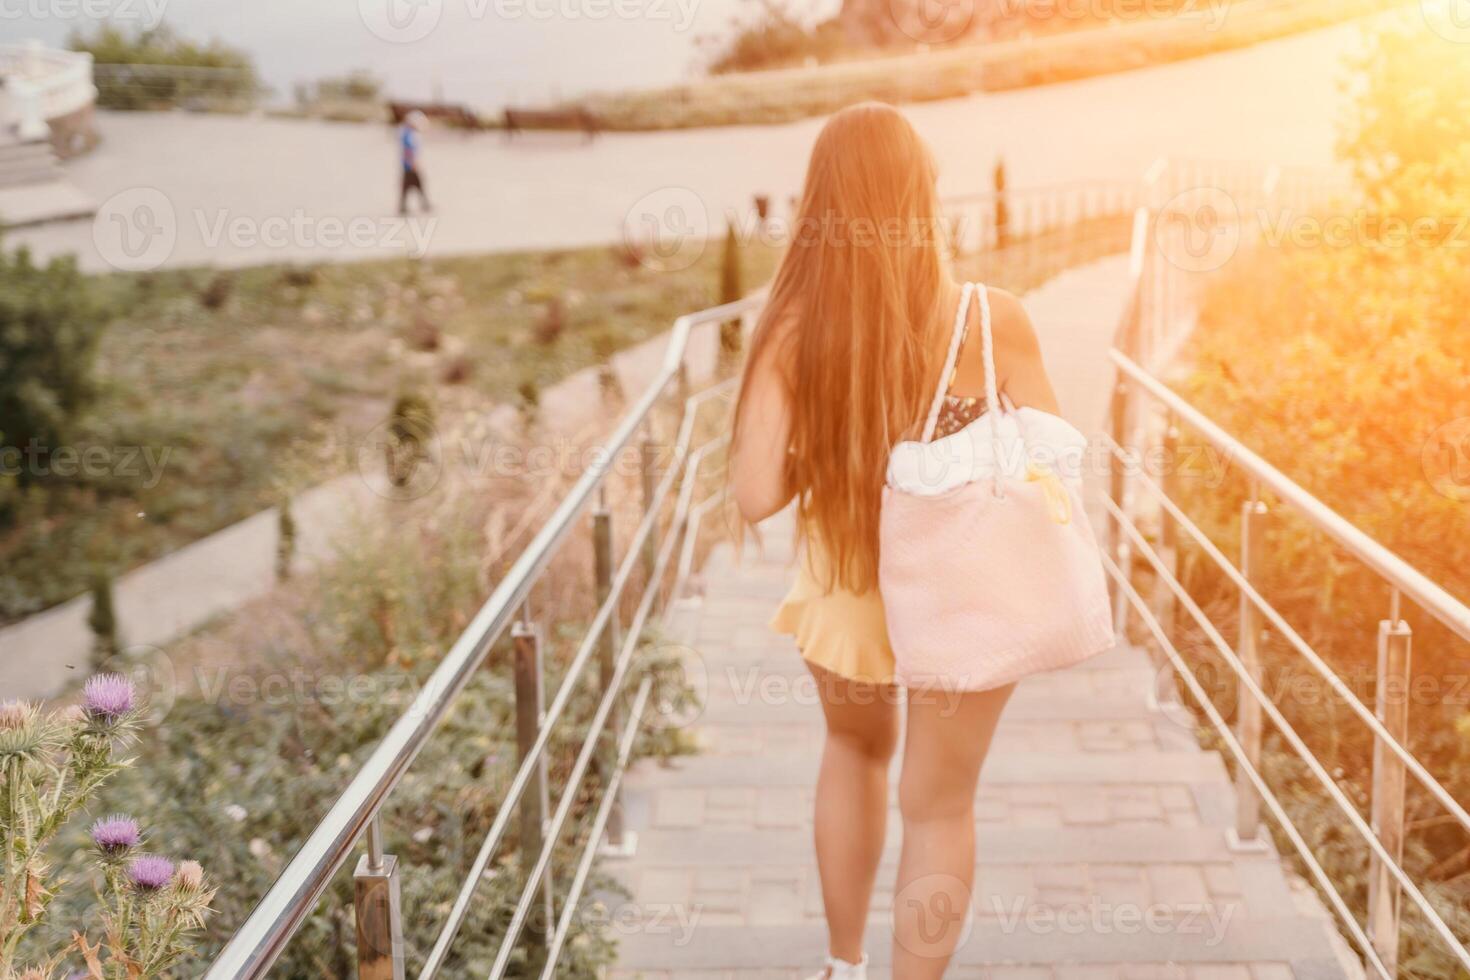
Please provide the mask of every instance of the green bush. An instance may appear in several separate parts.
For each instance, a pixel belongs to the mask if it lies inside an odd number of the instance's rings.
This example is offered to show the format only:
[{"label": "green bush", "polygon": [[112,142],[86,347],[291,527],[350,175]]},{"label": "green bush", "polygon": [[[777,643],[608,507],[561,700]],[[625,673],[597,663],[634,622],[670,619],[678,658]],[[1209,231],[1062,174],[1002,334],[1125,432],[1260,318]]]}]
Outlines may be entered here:
[{"label": "green bush", "polygon": [[[1344,517],[1462,599],[1470,599],[1470,518],[1464,500],[1428,472],[1424,449],[1440,426],[1470,417],[1470,333],[1463,322],[1470,305],[1470,253],[1450,241],[1395,243],[1379,236],[1396,221],[1470,214],[1470,61],[1422,27],[1381,29],[1370,44],[1342,152],[1359,176],[1369,211],[1360,240],[1341,245],[1264,246],[1236,260],[1207,294],[1181,389],[1202,411]],[[1376,631],[1389,612],[1389,589],[1381,578],[1280,506],[1268,527],[1260,590],[1368,706],[1375,701]],[[1408,603],[1404,611],[1414,631],[1413,690],[1430,693],[1412,698],[1408,747],[1458,800],[1470,799],[1470,729],[1459,684],[1469,661],[1465,643]],[[1263,652],[1267,691],[1350,797],[1365,811],[1371,793],[1372,736],[1275,631],[1268,631]],[[1269,779],[1351,907],[1361,913],[1367,898],[1367,849],[1285,742],[1271,733],[1263,762]],[[1406,799],[1408,831],[1405,865],[1448,921],[1463,923],[1470,914],[1470,848],[1457,824],[1411,778]],[[1238,542],[1240,507],[1249,489],[1236,471],[1222,491],[1189,479],[1182,480],[1186,509],[1213,541]],[[1448,978],[1463,975],[1417,913],[1405,912],[1401,968],[1407,977]],[[1238,592],[1203,553],[1186,547],[1181,561],[1186,585],[1218,622],[1231,623]],[[1231,710],[1239,698],[1233,675],[1210,652],[1199,659],[1222,707]],[[1198,631],[1188,631],[1185,645],[1206,648]]]},{"label": "green bush", "polygon": [[[50,452],[73,437],[79,416],[98,394],[92,367],[103,322],[88,284],[70,257],[53,260],[43,266],[35,264],[24,246],[10,254],[0,251],[0,427],[11,455],[23,451],[43,466]],[[15,475],[21,484],[33,481],[39,475],[26,465],[17,465]]]},{"label": "green bush", "polygon": [[[180,37],[164,24],[132,33],[110,25],[100,25],[91,35],[75,31],[67,41],[69,49],[90,53],[100,70],[96,72],[97,104],[103,108],[131,110],[184,105],[207,101],[251,101],[262,88],[250,56],[215,39],[204,45]],[[169,69],[217,69],[209,72],[173,71]]]},{"label": "green bush", "polygon": [[[170,828],[169,850],[195,856],[223,883],[200,955],[180,968],[179,976],[197,976],[244,920],[391,725],[398,719],[486,594],[483,497],[439,502],[426,518],[385,524],[364,518],[341,536],[334,559],[302,587],[310,590],[279,637],[251,630],[253,646],[235,647],[229,659],[184,670],[197,686],[172,703],[155,697],[166,714],[140,746],[137,761],[99,796],[97,811],[147,812],[151,821]],[[401,861],[405,939],[411,976],[422,962],[495,815],[518,763],[508,642],[501,642],[490,654],[396,789],[383,816],[387,850]],[[516,822],[482,881],[443,976],[486,976],[523,880]],[[355,975],[351,862],[336,878],[271,975],[283,977],[347,977]],[[589,883],[557,976],[591,980],[610,959],[611,947],[595,898],[618,893],[616,885],[599,873]],[[598,699],[596,667],[588,668],[548,746],[549,772],[554,799],[572,766]],[[546,688],[554,692],[589,612],[584,594],[546,637]],[[587,782],[555,854],[556,894],[564,896],[585,835],[596,783]],[[640,662],[656,679],[655,702],[678,712],[690,696],[681,676],[645,652]],[[678,732],[646,730],[635,749],[639,757],[683,751]],[[60,923],[86,913],[86,900],[73,894],[53,918]],[[45,932],[35,940],[43,946],[67,937]]]},{"label": "green bush", "polygon": [[[741,245],[733,222],[727,229],[722,258],[719,299],[719,304],[727,304],[740,300],[743,295],[741,268]],[[741,320],[724,321],[720,326],[720,355],[722,364],[731,365],[737,359],[742,345]]]},{"label": "green bush", "polygon": [[119,653],[121,646],[115,608],[112,578],[104,573],[98,573],[94,579],[91,590],[91,604],[87,624],[93,635],[93,659],[95,664],[101,665]]}]

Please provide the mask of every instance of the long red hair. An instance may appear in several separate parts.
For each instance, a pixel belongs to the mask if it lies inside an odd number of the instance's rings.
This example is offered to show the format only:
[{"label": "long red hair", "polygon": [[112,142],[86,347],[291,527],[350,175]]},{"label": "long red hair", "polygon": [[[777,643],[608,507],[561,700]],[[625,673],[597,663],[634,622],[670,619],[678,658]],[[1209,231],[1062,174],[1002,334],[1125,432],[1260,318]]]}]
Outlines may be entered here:
[{"label": "long red hair", "polygon": [[790,243],[777,272],[754,336],[744,375],[769,356],[786,384],[792,410],[786,484],[796,495],[801,534],[816,537],[825,556],[827,583],[860,592],[877,584],[879,511],[887,456],[894,443],[910,434],[928,407],[939,365],[935,354],[949,276],[931,153],[908,121],[892,106],[867,102],[837,112],[823,127],[813,149]]}]

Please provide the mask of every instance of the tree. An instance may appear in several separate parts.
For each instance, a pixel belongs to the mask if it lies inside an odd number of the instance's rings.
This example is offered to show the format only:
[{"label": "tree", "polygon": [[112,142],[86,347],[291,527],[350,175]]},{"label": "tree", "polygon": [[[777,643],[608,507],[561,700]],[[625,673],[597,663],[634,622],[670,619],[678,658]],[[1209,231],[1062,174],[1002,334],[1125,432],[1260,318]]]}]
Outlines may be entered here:
[{"label": "tree", "polygon": [[284,497],[278,507],[278,530],[276,554],[276,574],[279,581],[287,581],[291,574],[291,564],[295,549],[296,539],[296,524],[292,509],[292,501],[290,497]]},{"label": "tree", "polygon": [[[734,302],[742,297],[741,253],[740,244],[733,222],[727,229],[722,260],[719,302],[723,304]],[[737,358],[742,346],[741,323],[738,319],[722,323],[720,329],[720,354],[722,362],[731,363]]]},{"label": "tree", "polygon": [[210,102],[250,102],[263,90],[249,55],[215,39],[202,45],[179,36],[164,24],[130,33],[115,26],[100,25],[92,35],[74,32],[67,42],[69,49],[91,53],[97,66],[106,70],[97,72],[98,106],[117,109],[144,109]]},{"label": "tree", "polygon": [[122,646],[119,634],[113,591],[113,581],[107,574],[99,572],[94,578],[91,589],[92,603],[87,622],[94,636],[93,663],[102,665],[120,653]]},{"label": "tree", "polygon": [[[100,311],[86,280],[79,273],[72,258],[55,259],[44,266],[34,264],[27,249],[22,248],[10,255],[0,252],[0,430],[12,454],[43,463],[50,451],[72,437],[77,419],[93,401],[98,390],[92,373],[102,323]],[[22,466],[15,475],[22,485],[37,475],[31,468]]]},{"label": "tree", "polygon": [[998,159],[993,172],[993,181],[995,200],[995,209],[994,213],[996,248],[1004,248],[1009,241],[1009,227],[1010,223],[1008,202],[1006,194],[1007,182],[1006,166],[1003,160]]},{"label": "tree", "polygon": [[1371,34],[1363,54],[1353,62],[1360,79],[1349,118],[1339,141],[1339,154],[1351,164],[1360,183],[1378,206],[1397,211],[1414,208],[1421,202],[1401,200],[1406,191],[1412,197],[1465,190],[1465,148],[1470,145],[1470,62],[1463,45],[1446,42],[1417,14],[1379,28]]}]

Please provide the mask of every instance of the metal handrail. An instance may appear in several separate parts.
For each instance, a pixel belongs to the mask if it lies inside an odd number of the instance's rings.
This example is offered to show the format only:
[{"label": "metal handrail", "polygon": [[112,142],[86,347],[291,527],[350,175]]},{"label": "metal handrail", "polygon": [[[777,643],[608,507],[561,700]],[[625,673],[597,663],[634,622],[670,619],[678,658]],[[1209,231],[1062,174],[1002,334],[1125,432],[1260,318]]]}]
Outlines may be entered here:
[{"label": "metal handrail", "polygon": [[[596,750],[596,739],[605,725],[637,649],[642,641],[644,628],[659,592],[658,587],[678,539],[678,519],[664,538],[642,596],[631,620],[606,691],[589,726],[584,745],[567,778],[561,801],[548,826],[546,838],[534,866],[527,877],[489,976],[489,980],[499,980],[508,967],[515,943],[525,923],[542,877],[548,871],[557,839],[577,797],[577,790]],[[679,504],[679,511],[687,514],[689,501],[703,459],[710,446],[703,446],[692,455],[684,468]],[[691,410],[685,414],[686,425],[694,415]],[[630,545],[629,554],[634,556],[639,548]],[[657,508],[650,508],[650,516],[656,516]]]},{"label": "metal handrail", "polygon": [[[1367,708],[1325,661],[1265,598],[1183,510],[1169,497],[1158,483],[1146,475],[1136,473],[1135,478],[1150,490],[1156,500],[1256,608],[1333,690],[1383,744],[1387,746],[1460,825],[1470,832],[1470,814],[1417,759]],[[1109,440],[1111,452],[1121,459],[1128,450]]]},{"label": "metal handrail", "polygon": [[263,976],[284,950],[334,876],[342,868],[377,813],[513,617],[536,580],[608,474],[616,456],[625,449],[670,384],[681,375],[690,332],[699,324],[731,320],[760,308],[765,296],[758,295],[677,318],[658,374],[593,457],[590,464],[440,662],[406,712],[395,723],[206,973],[207,980],[238,980]]},{"label": "metal handrail", "polygon": [[[1103,565],[1117,586],[1117,621],[1122,629],[1131,606],[1238,764],[1236,825],[1228,833],[1232,847],[1252,848],[1263,803],[1297,852],[1368,965],[1387,980],[1397,975],[1401,896],[1406,896],[1460,964],[1470,970],[1470,953],[1403,867],[1404,775],[1409,772],[1460,826],[1470,830],[1470,814],[1407,749],[1407,711],[1389,693],[1394,682],[1408,683],[1411,630],[1400,618],[1401,599],[1406,596],[1457,636],[1470,641],[1470,607],[1323,503],[1202,413],[1149,370],[1163,356],[1158,341],[1177,351],[1177,327],[1149,306],[1157,291],[1156,213],[1144,206],[1135,215],[1128,304],[1109,356],[1118,373],[1110,412],[1112,435],[1104,437],[1113,460],[1109,492],[1102,505],[1117,531]],[[1370,711],[1257,589],[1266,509],[1262,491],[1267,491],[1377,574],[1390,586],[1389,619],[1380,622],[1377,711]],[[1345,702],[1372,734],[1374,748],[1371,826],[1271,700],[1262,683],[1258,633],[1269,622]],[[1241,520],[1241,564],[1234,565],[1170,496],[1170,475],[1158,482],[1134,470],[1138,457],[1130,446],[1148,438],[1151,426],[1133,404],[1135,391],[1152,399],[1151,407],[1169,414],[1164,448],[1178,445],[1178,426],[1190,428],[1244,472],[1252,489]],[[1367,924],[1360,924],[1261,773],[1261,716],[1267,716],[1370,851]],[[1177,577],[1177,527],[1212,558],[1240,594],[1239,648],[1234,651]],[[1237,678],[1242,694],[1235,731],[1224,721],[1159,620],[1171,621],[1176,604],[1181,604]],[[1153,545],[1134,520],[1134,483],[1146,486],[1161,509],[1160,545]],[[1135,551],[1153,571],[1166,617],[1152,611],[1129,579]],[[1164,161],[1151,172],[1150,184],[1156,184],[1170,166]],[[1272,194],[1277,174],[1268,174],[1265,195]]]},{"label": "metal handrail", "polygon": [[1265,802],[1273,817],[1291,842],[1355,941],[1370,959],[1381,976],[1387,977],[1388,973],[1362,927],[1358,923],[1320,863],[1263,776],[1250,760],[1249,755],[1211,700],[1208,693],[1189,668],[1148,605],[1113,558],[1104,552],[1102,559],[1105,570],[1128,600],[1208,719],[1222,742]]},{"label": "metal handrail", "polygon": [[[1302,739],[1200,607],[1178,581],[1167,570],[1157,552],[1119,505],[1106,499],[1103,505],[1130,537],[1133,544],[1154,569],[1177,600],[1182,603],[1199,626],[1206,634],[1221,657],[1237,676],[1239,683],[1257,702],[1359,836],[1409,896],[1466,969],[1470,971],[1470,951],[1460,942],[1400,864],[1379,839],[1326,769]],[[1246,768],[1256,769],[1255,763],[1247,759]],[[1392,975],[1384,970],[1385,979]]]},{"label": "metal handrail", "polygon": [[[449,914],[419,975],[419,980],[433,980],[447,959],[451,945],[468,911],[478,883],[506,833],[516,805],[522,799],[550,739],[554,727],[570,701],[581,675],[597,650],[597,645],[609,627],[624,591],[638,564],[640,548],[652,532],[658,518],[658,509],[679,472],[679,463],[686,455],[694,417],[703,401],[721,394],[726,386],[720,385],[697,394],[686,400],[683,421],[675,446],[675,462],[655,489],[653,504],[635,530],[625,556],[611,584],[608,595],[596,612],[565,672],[556,696],[545,714],[534,742],[526,753],[477,854],[471,865]],[[636,640],[637,630],[629,634]]]},{"label": "metal handrail", "polygon": [[1108,355],[1119,371],[1174,413],[1263,486],[1267,487],[1281,500],[1291,505],[1304,519],[1338,543],[1462,639],[1470,640],[1470,609],[1422,573],[1327,506],[1228,433],[1123,352],[1113,348]]}]

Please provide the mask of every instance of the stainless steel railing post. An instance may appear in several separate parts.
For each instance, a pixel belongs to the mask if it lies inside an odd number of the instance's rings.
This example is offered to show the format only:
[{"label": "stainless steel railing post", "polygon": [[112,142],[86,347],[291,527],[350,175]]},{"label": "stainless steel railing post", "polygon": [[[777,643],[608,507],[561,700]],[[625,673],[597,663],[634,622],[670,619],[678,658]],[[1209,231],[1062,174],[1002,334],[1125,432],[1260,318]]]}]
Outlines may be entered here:
[{"label": "stainless steel railing post", "polygon": [[[1253,485],[1250,499],[1242,505],[1240,571],[1258,592],[1263,565],[1264,532],[1269,510],[1260,497],[1259,485]],[[1232,844],[1239,849],[1263,848],[1264,842],[1260,837],[1260,795],[1242,766],[1236,776],[1237,809]],[[1237,653],[1252,680],[1258,685],[1263,677],[1259,645],[1262,629],[1260,612],[1243,591],[1239,599]],[[1263,725],[1261,705],[1243,685],[1237,683],[1237,737],[1253,770],[1260,771]]]},{"label": "stainless steel railing post", "polygon": [[[1126,468],[1128,464],[1127,437],[1130,401],[1129,383],[1120,375],[1114,385],[1110,411],[1111,440],[1119,451],[1109,455],[1109,496],[1122,512],[1127,513],[1127,479]],[[1117,565],[1128,573],[1130,563],[1128,539],[1120,522],[1113,522],[1112,554]],[[1128,603],[1124,590],[1116,587],[1114,601],[1114,625],[1119,636],[1126,635]]]},{"label": "stainless steel railing post", "polygon": [[[522,762],[532,753],[544,720],[542,641],[539,628],[524,615],[512,627],[514,666],[515,713],[518,760]],[[545,819],[550,809],[547,776],[547,755],[543,751],[534,767],[532,781],[519,802],[520,834],[520,858],[523,874],[531,874],[544,843]],[[544,949],[549,925],[555,921],[551,873],[543,876],[543,896],[540,914],[531,916],[526,928],[527,938],[533,947]]]},{"label": "stainless steel railing post", "polygon": [[374,816],[367,830],[367,853],[361,857],[354,873],[357,975],[358,980],[405,980],[405,967],[401,907],[401,887],[397,858],[384,854],[380,816]]},{"label": "stainless steel railing post", "polygon": [[[1408,624],[1398,618],[1396,608],[1393,620],[1380,621],[1378,633],[1375,712],[1378,719],[1400,744],[1407,743],[1412,631]],[[1382,740],[1375,737],[1372,772],[1371,821],[1373,831],[1395,862],[1401,864],[1404,841],[1405,788],[1405,765],[1397,755],[1387,750]],[[1397,974],[1401,903],[1401,889],[1385,863],[1374,853],[1370,865],[1367,929],[1377,953],[1390,973]]]},{"label": "stainless steel railing post", "polygon": [[[1177,601],[1168,582],[1177,580],[1179,527],[1165,508],[1159,507],[1160,556],[1167,570],[1167,579],[1161,577],[1156,583],[1154,602],[1155,613],[1166,635],[1173,638]],[[1169,412],[1162,442],[1161,462],[1164,468],[1160,477],[1164,496],[1171,500],[1178,500],[1181,479],[1179,471],[1179,453],[1180,433],[1174,413]]]},{"label": "stainless steel railing post", "polygon": [[[640,442],[640,474],[643,511],[646,516],[656,504],[655,491],[657,480],[657,452],[650,434],[646,430]],[[653,580],[657,549],[657,527],[646,537],[643,546],[642,560],[644,572],[645,588],[653,588],[655,584]]]},{"label": "stainless steel railing post", "polygon": [[[604,497],[600,497],[593,515],[594,572],[596,600],[599,609],[607,601],[612,589],[615,565],[613,551],[612,518]],[[610,618],[598,641],[599,689],[605,693],[613,682],[616,656],[621,642],[621,625],[618,610],[614,607]],[[624,832],[622,807],[620,801],[614,803],[606,825],[607,848],[616,852],[624,846]],[[609,730],[617,730],[621,727],[619,708],[615,705],[609,717]],[[605,765],[599,765],[599,772],[603,786],[609,785],[612,774]]]}]

